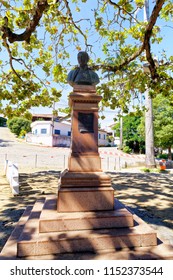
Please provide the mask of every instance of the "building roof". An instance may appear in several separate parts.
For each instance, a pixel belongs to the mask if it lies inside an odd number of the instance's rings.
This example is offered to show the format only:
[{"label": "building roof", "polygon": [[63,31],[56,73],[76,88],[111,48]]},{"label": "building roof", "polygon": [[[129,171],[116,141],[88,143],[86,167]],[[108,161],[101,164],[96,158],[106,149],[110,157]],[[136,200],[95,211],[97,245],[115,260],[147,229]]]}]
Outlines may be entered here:
[{"label": "building roof", "polygon": [[98,131],[101,132],[107,133],[107,131],[106,130],[101,128],[100,130],[98,127]]},{"label": "building roof", "polygon": [[49,121],[53,119],[54,117],[54,121],[61,121],[67,118],[69,116],[53,116],[53,114],[32,114],[32,122],[42,119],[43,120]]},{"label": "building roof", "polygon": [[40,119],[47,120],[52,120],[53,114],[32,114],[32,120],[33,122]]}]

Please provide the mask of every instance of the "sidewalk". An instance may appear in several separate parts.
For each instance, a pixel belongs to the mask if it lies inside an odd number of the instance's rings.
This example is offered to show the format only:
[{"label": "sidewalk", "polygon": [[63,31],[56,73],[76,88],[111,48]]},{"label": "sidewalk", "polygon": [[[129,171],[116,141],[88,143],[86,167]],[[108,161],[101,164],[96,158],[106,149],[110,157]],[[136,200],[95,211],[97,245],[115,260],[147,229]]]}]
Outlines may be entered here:
[{"label": "sidewalk", "polygon": [[[173,174],[145,173],[141,172],[137,169],[133,169],[126,171],[108,173],[112,176],[112,183],[115,190],[115,197],[123,203],[132,211],[152,226],[167,243],[173,245],[173,219],[172,221],[173,213]],[[45,171],[29,172],[29,169],[28,172],[20,174],[20,195],[13,197],[9,186],[5,178],[1,173],[0,178],[0,250],[1,250],[22,214],[28,205],[33,205],[38,198],[43,198],[49,194],[56,194],[58,185],[59,171]]]}]

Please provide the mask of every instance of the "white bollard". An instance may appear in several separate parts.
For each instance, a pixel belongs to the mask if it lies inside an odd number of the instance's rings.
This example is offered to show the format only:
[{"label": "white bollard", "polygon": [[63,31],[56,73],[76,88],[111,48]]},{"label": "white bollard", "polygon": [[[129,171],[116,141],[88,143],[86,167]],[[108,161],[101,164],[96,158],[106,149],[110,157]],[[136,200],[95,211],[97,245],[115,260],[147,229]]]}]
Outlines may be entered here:
[{"label": "white bollard", "polygon": [[6,176],[7,172],[8,164],[8,160],[5,160],[4,169],[4,173]]},{"label": "white bollard", "polygon": [[11,179],[12,167],[12,162],[10,161],[8,161],[6,175],[7,180],[10,184]]},{"label": "white bollard", "polygon": [[14,164],[10,161],[8,161],[6,168],[6,177],[8,182],[9,182],[12,192],[13,195],[15,195],[19,194],[19,175],[18,168],[17,164]]},{"label": "white bollard", "polygon": [[15,195],[19,194],[19,175],[18,168],[17,164],[13,164],[12,167],[12,173],[11,180],[11,184],[10,184],[12,189],[12,193]]}]

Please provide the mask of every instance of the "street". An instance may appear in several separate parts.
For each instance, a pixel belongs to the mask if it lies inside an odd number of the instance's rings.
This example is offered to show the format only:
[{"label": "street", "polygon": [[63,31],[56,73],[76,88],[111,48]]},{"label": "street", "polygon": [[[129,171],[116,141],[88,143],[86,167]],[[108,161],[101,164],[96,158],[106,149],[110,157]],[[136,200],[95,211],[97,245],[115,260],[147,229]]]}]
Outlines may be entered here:
[{"label": "street", "polygon": [[51,147],[46,147],[35,145],[31,145],[23,141],[18,140],[9,130],[8,128],[0,127],[0,169],[2,169],[4,165],[4,161],[7,159],[13,162],[18,164],[21,171],[28,168],[46,168],[63,169],[67,164],[67,160],[69,152],[69,149],[65,148]]},{"label": "street", "polygon": [[[10,131],[7,127],[0,127],[0,171],[2,171],[4,167],[4,163],[7,159],[13,162],[18,164],[19,171],[26,171],[30,169],[34,170],[40,169],[47,170],[51,169],[56,170],[62,170],[66,168],[68,163],[68,157],[70,150],[69,148],[55,147],[45,147],[31,144],[24,142],[24,140],[17,139]],[[100,147],[99,150],[102,163],[102,168],[105,172],[109,170],[112,171],[119,170],[123,168],[131,167],[136,166],[140,166],[144,165],[144,155],[132,155],[126,154],[114,147]]]}]

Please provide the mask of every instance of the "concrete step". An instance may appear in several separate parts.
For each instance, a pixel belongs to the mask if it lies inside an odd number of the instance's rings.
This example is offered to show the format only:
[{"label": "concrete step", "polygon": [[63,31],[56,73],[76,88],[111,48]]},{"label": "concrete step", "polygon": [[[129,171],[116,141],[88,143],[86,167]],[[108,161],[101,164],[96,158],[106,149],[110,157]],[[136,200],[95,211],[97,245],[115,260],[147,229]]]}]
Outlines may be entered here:
[{"label": "concrete step", "polygon": [[145,224],[141,223],[130,229],[113,229],[91,230],[73,231],[54,233],[39,233],[33,232],[32,227],[30,232],[23,232],[19,239],[17,246],[18,252],[18,257],[28,256],[64,253],[87,252],[93,252],[95,253],[101,250],[112,249],[132,248],[136,247],[157,246],[157,234],[149,227]]},{"label": "concrete step", "polygon": [[106,211],[84,212],[60,213],[56,212],[57,204],[57,196],[47,196],[47,197],[42,210],[39,222],[39,232],[55,232],[64,231],[81,230],[94,229],[113,228],[134,227],[133,215],[124,207],[116,199],[115,201],[114,210]]},{"label": "concrete step", "polygon": [[0,253],[0,260],[7,259],[16,259],[17,253],[17,241],[19,238],[30,215],[31,214],[32,206],[28,206],[25,210],[23,214],[11,234],[3,248],[1,252]]},{"label": "concrete step", "polygon": [[[173,247],[170,245],[163,242],[156,237],[156,233],[145,223],[141,219],[135,215],[133,215],[134,223],[133,229],[120,229],[76,231],[69,232],[49,233],[39,233],[39,218],[45,201],[39,201],[35,203],[32,215],[30,215],[31,207],[27,207],[11,235],[7,241],[0,254],[0,260],[10,259],[48,260],[46,259],[54,260],[52,259],[61,260],[132,260],[136,259],[138,260],[155,259],[173,260]],[[85,245],[85,251],[81,250],[83,245]],[[121,243],[122,250],[115,247],[120,247]],[[136,245],[139,247],[130,248]],[[118,204],[124,207],[121,203]],[[19,251],[17,253],[17,246]],[[93,250],[89,252],[88,249]],[[59,253],[60,251],[66,253]]]},{"label": "concrete step", "polygon": [[[95,253],[104,250],[115,250],[125,248],[153,246],[157,246],[157,236],[156,232],[152,230],[149,226],[136,216],[133,216],[134,223],[134,227],[124,228],[111,228],[101,229],[79,230],[75,230],[74,231],[75,227],[71,230],[55,232],[39,233],[39,227],[40,217],[44,203],[37,202],[34,207],[31,213],[29,218],[26,223],[23,231],[18,240],[17,245],[17,253],[18,257],[37,256],[66,253],[89,252],[93,252]],[[121,207],[117,209],[122,209],[120,202],[118,207]]]}]

